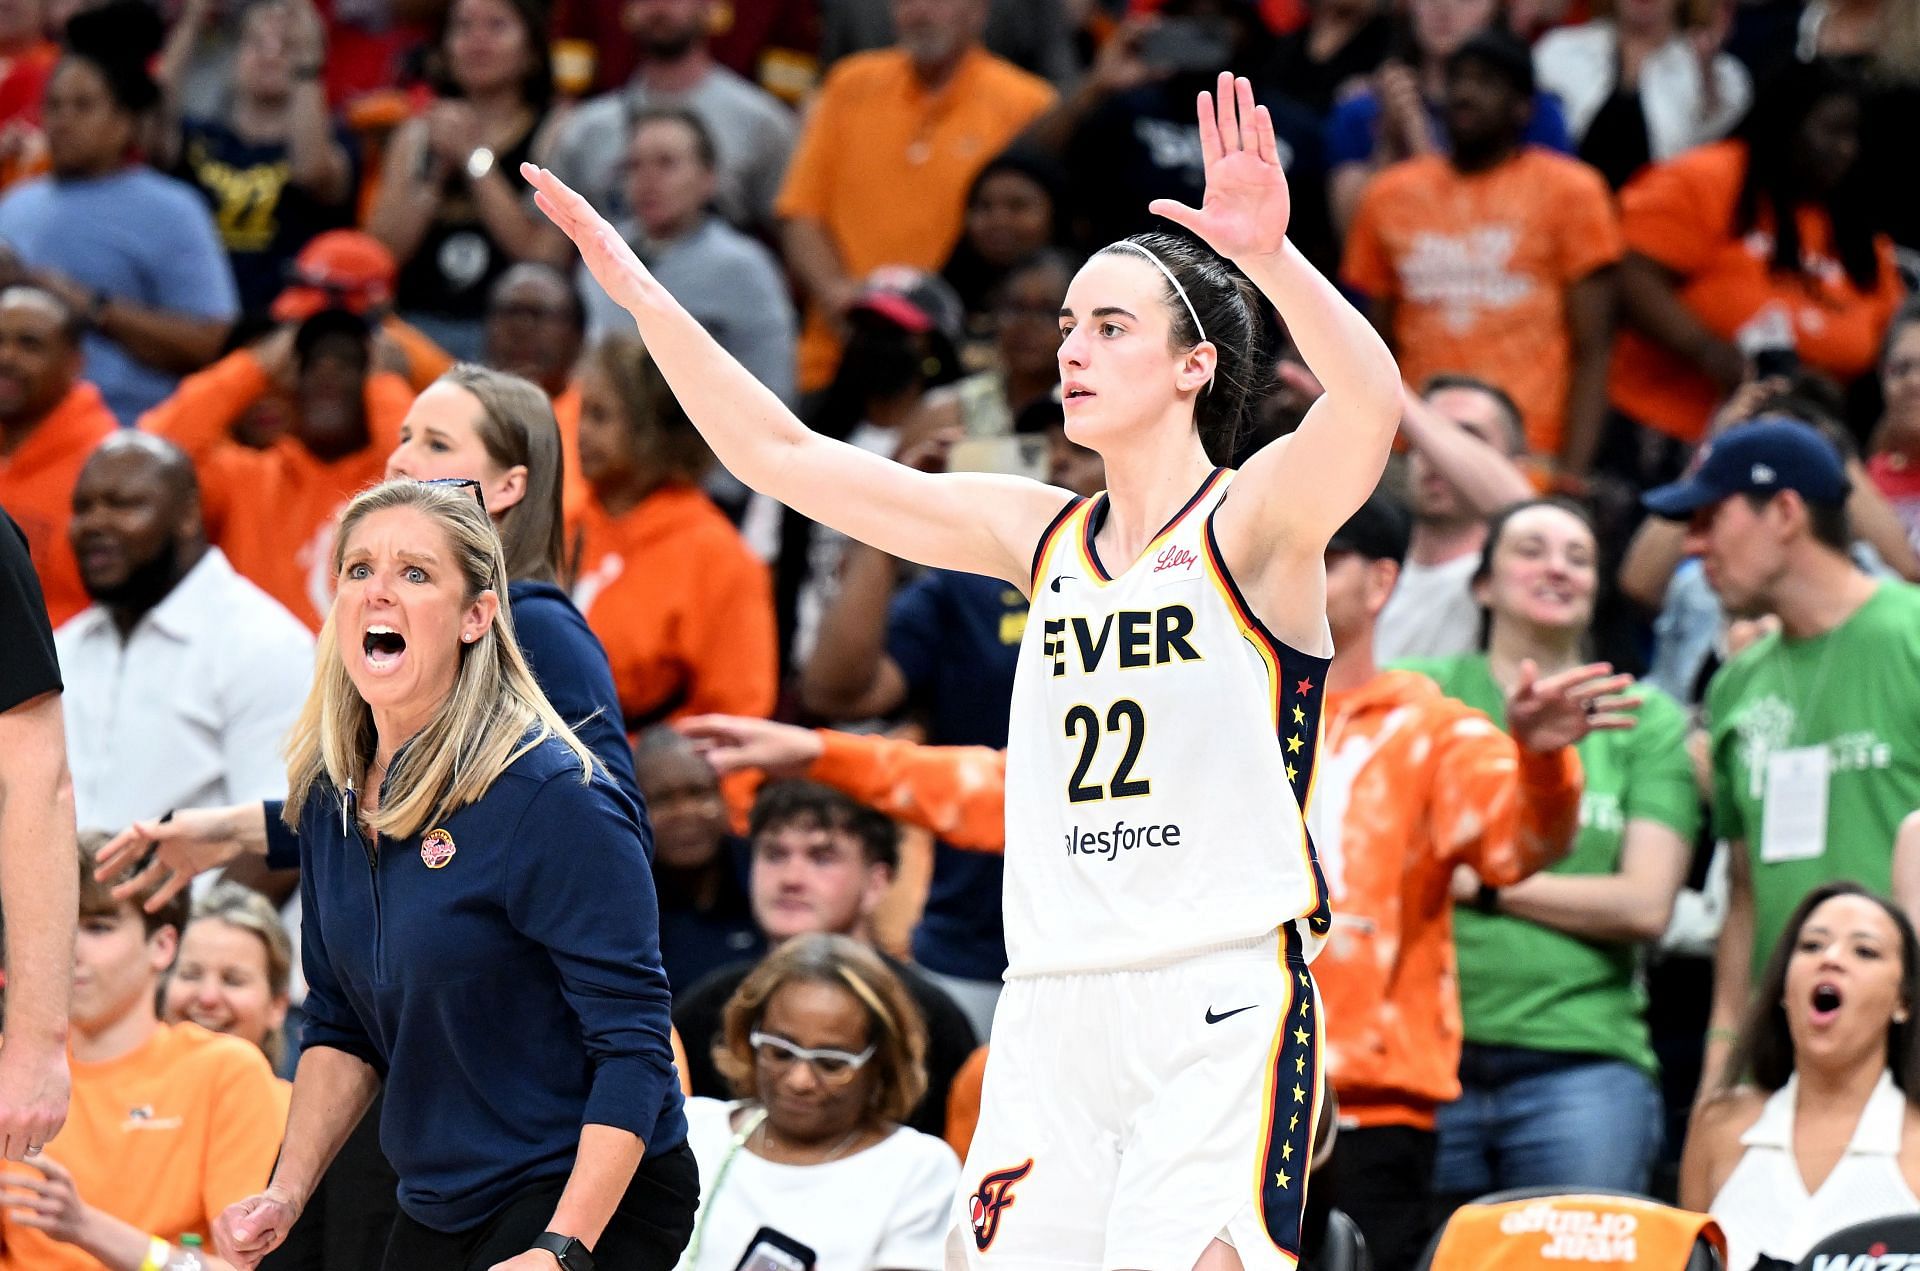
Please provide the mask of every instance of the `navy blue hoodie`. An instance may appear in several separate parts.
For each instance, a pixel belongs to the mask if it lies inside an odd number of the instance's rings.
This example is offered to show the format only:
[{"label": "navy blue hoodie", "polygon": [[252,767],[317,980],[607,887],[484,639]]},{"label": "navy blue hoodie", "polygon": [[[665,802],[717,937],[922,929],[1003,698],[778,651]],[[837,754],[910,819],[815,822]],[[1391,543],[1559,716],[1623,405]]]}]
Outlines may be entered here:
[{"label": "navy blue hoodie", "polygon": [[[606,767],[618,786],[644,810],[644,800],[639,793],[632,753],[622,726],[623,716],[605,650],[564,591],[552,583],[523,580],[509,583],[507,603],[515,637],[532,675],[559,716]],[[298,844],[281,823],[283,801],[271,800],[265,803],[268,828],[267,865],[273,869],[291,869],[299,865]],[[649,836],[647,846],[649,860],[653,849]]]},{"label": "navy blue hoodie", "polygon": [[304,1047],[333,1047],[369,1062],[386,1083],[380,1142],[400,1177],[399,1206],[433,1230],[460,1231],[484,1221],[526,1185],[570,1173],[582,1124],[602,1124],[634,1132],[654,1154],[684,1142],[687,1130],[671,1057],[669,988],[661,967],[648,829],[634,801],[598,771],[584,784],[576,756],[552,737],[518,758],[481,798],[417,837],[371,843],[330,783],[318,782],[301,813],[302,956],[308,982]]}]

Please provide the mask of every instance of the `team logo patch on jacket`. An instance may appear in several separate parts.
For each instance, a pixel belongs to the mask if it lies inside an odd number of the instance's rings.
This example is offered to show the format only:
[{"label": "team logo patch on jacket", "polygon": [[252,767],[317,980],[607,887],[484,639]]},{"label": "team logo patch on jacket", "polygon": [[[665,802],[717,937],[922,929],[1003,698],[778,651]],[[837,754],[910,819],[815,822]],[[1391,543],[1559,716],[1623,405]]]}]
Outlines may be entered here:
[{"label": "team logo patch on jacket", "polygon": [[456,854],[456,845],[450,833],[443,828],[436,828],[431,830],[423,837],[420,850],[421,857],[427,868],[436,870],[445,867]]},{"label": "team logo patch on jacket", "polygon": [[1034,1165],[1031,1158],[1019,1166],[993,1172],[984,1176],[977,1191],[970,1200],[970,1218],[977,1250],[986,1252],[997,1235],[1003,1211],[1015,1204],[1012,1187],[1028,1175]]}]

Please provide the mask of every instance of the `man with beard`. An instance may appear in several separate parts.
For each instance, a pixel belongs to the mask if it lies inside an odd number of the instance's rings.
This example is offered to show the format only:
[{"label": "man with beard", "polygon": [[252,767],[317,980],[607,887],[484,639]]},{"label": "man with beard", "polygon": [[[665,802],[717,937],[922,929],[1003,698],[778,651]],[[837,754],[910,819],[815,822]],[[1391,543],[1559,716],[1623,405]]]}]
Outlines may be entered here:
[{"label": "man with beard", "polygon": [[[328,309],[236,353],[184,381],[175,395],[140,419],[140,428],[177,443],[191,458],[198,475],[207,537],[222,548],[235,570],[267,592],[314,630],[332,602],[331,549],[337,513],[357,490],[382,478],[386,459],[398,443],[400,425],[414,393],[401,376],[373,368],[368,321],[342,309]],[[292,422],[287,433],[260,450],[239,443],[231,433],[258,401],[275,390],[288,394]]]},{"label": "man with beard", "polygon": [[69,749],[79,818],[83,824],[117,828],[162,808],[215,806],[278,797],[286,788],[280,742],[301,708],[312,666],[314,639],[284,607],[235,572],[222,552],[206,543],[193,464],[177,446],[148,434],[121,432],[109,438],[89,458],[73,490],[70,538],[92,606],[54,633],[65,682]]},{"label": "man with beard", "polygon": [[633,214],[624,171],[634,118],[648,107],[678,106],[698,115],[716,139],[717,169],[715,203],[721,214],[743,230],[770,229],[773,205],[798,131],[792,113],[773,96],[712,59],[708,42],[716,6],[714,0],[625,0],[622,22],[644,53],[640,65],[625,88],[583,103],[561,130],[547,166],[616,223]]},{"label": "man with beard", "polygon": [[1405,378],[1417,384],[1440,372],[1466,372],[1500,388],[1521,408],[1529,452],[1556,476],[1577,481],[1590,467],[1605,414],[1614,266],[1625,246],[1605,179],[1581,162],[1523,143],[1534,100],[1533,62],[1525,45],[1503,32],[1485,31],[1468,39],[1446,63],[1445,111],[1451,154],[1413,157],[1384,169],[1366,189],[1347,242],[1341,281],[1369,298],[1372,321],[1393,349]]},{"label": "man with beard", "polygon": [[35,287],[17,286],[0,291],[0,502],[23,531],[51,621],[56,627],[88,604],[67,538],[68,498],[81,466],[96,443],[116,430],[116,421],[95,386],[80,379],[83,362],[80,325],[72,312],[52,294]]}]

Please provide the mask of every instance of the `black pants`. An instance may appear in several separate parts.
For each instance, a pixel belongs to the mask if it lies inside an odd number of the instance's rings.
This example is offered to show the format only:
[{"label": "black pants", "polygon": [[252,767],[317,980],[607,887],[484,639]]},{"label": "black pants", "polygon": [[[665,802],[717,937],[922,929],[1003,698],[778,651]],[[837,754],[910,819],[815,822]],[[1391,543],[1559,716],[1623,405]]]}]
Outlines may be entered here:
[{"label": "black pants", "polygon": [[1347,1214],[1359,1227],[1367,1243],[1372,1265],[1379,1271],[1404,1271],[1416,1264],[1433,1231],[1432,1182],[1436,1137],[1433,1132],[1398,1125],[1339,1131],[1331,1161],[1316,1184],[1325,1191],[1327,1203]]},{"label": "black pants", "polygon": [[[672,1271],[690,1237],[699,1196],[698,1170],[691,1150],[685,1143],[658,1156],[648,1153],[592,1253],[598,1271]],[[463,1232],[445,1233],[426,1227],[402,1212],[394,1223],[383,1266],[385,1271],[482,1271],[529,1249],[534,1239],[545,1231],[567,1180],[556,1178],[532,1185],[513,1196],[490,1218]]]},{"label": "black pants", "polygon": [[265,1257],[260,1271],[379,1271],[397,1210],[397,1176],[378,1145],[382,1101],[378,1096],[331,1165],[283,1244]]}]

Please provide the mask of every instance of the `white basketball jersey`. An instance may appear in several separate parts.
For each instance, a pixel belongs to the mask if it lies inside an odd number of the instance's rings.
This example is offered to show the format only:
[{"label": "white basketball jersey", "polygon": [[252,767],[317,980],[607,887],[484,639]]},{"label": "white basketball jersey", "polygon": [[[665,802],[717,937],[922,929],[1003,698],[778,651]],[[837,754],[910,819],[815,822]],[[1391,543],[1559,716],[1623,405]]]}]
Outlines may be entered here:
[{"label": "white basketball jersey", "polygon": [[1106,494],[1068,505],[1043,536],[1034,556],[1031,607],[1014,683],[1007,759],[1005,924],[1010,976],[1126,969],[1161,964],[1227,943],[1256,938],[1297,919],[1308,957],[1318,950],[1329,919],[1325,888],[1302,815],[1311,791],[1328,659],[1301,654],[1273,637],[1253,614],[1225,569],[1212,533],[1212,514],[1227,493],[1233,473],[1219,468],[1124,572],[1109,576],[1092,545],[1107,508]]}]

